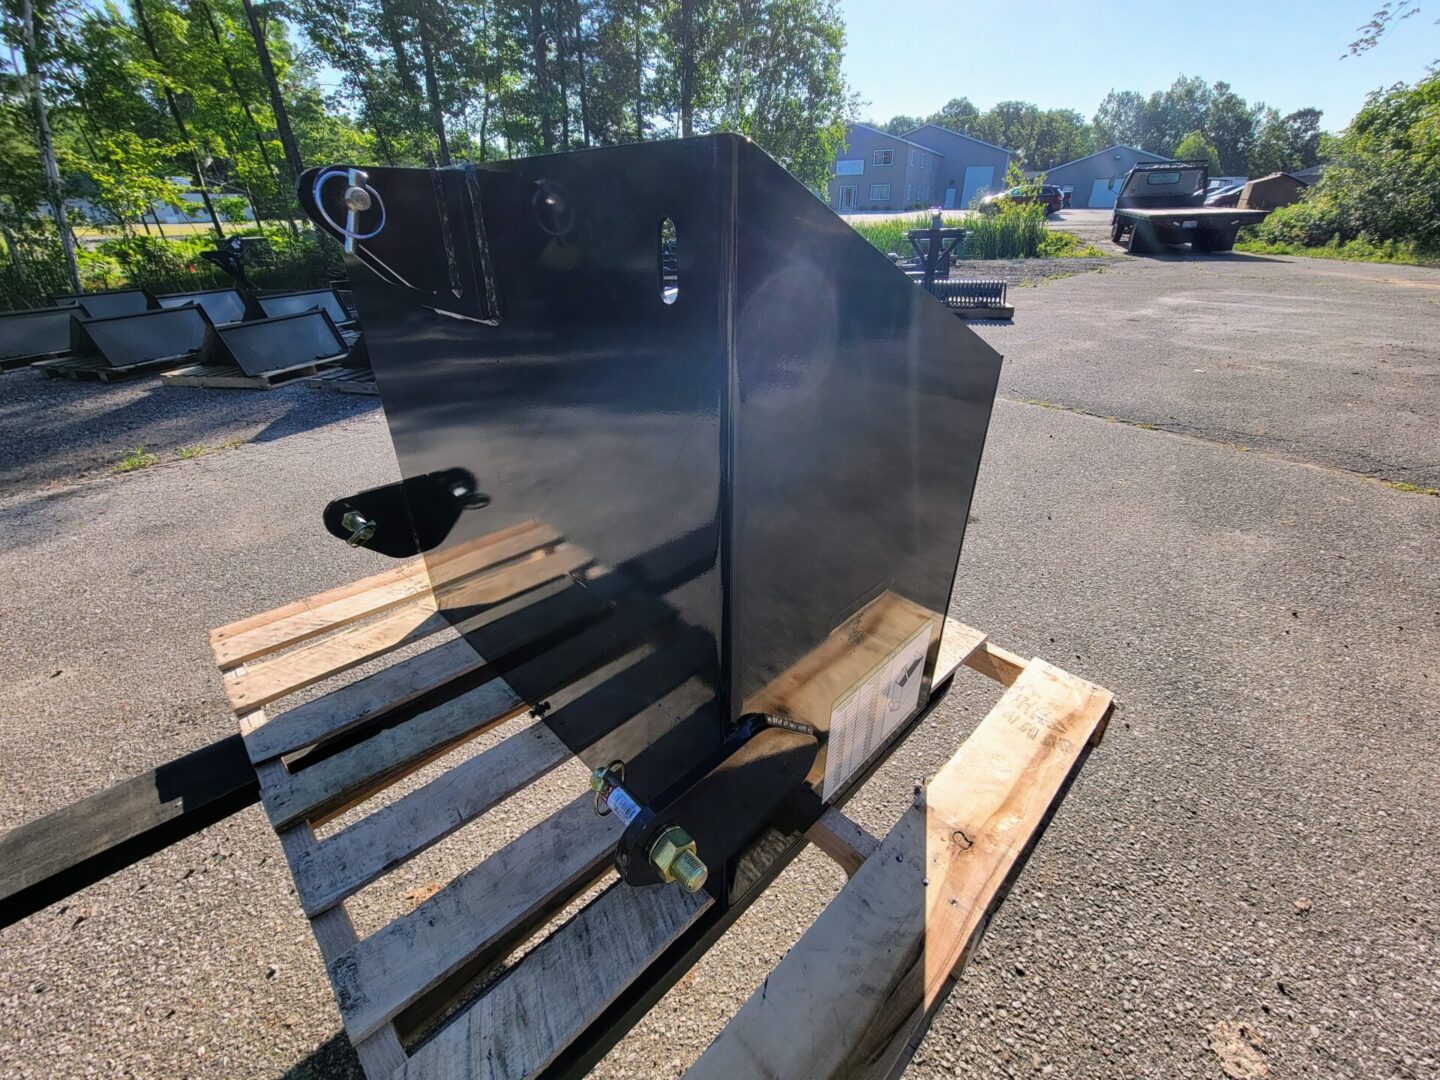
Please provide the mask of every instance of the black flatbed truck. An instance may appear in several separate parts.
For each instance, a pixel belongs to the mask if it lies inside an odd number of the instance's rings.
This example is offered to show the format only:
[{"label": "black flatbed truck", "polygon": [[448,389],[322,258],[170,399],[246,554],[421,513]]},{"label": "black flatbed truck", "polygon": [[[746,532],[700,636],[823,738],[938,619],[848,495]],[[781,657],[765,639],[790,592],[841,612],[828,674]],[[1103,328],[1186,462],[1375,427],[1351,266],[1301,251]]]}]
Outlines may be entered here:
[{"label": "black flatbed truck", "polygon": [[1189,243],[1193,251],[1220,252],[1232,250],[1240,227],[1262,221],[1269,211],[1204,206],[1208,180],[1208,166],[1202,161],[1139,163],[1130,170],[1118,195],[1112,215],[1111,236],[1114,242],[1125,245],[1131,253],[1157,252],[1166,247]]}]

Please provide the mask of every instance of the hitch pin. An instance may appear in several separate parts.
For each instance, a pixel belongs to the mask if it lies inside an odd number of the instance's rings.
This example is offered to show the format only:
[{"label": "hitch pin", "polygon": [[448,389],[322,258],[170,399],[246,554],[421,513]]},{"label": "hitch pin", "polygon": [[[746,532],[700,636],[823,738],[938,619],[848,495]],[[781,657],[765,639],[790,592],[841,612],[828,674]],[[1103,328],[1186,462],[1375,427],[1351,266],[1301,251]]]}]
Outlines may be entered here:
[{"label": "hitch pin", "polygon": [[[708,876],[708,869],[698,856],[696,842],[678,825],[671,824],[662,829],[648,850],[649,860],[665,883],[678,882],[689,892],[694,893],[702,887]],[[591,777],[595,813],[601,817],[614,811],[627,826],[641,813],[641,805],[623,788],[624,764],[618,761],[594,770]]]}]

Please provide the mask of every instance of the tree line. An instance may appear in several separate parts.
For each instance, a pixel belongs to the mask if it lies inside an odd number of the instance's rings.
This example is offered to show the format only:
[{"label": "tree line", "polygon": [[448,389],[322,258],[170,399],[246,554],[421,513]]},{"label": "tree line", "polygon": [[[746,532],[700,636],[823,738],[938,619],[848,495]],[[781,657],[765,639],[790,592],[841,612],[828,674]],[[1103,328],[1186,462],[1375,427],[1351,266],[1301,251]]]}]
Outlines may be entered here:
[{"label": "tree line", "polygon": [[955,98],[928,117],[900,115],[876,126],[898,135],[931,122],[1019,152],[1025,169],[1045,170],[1115,144],[1128,145],[1165,156],[1207,159],[1217,174],[1258,176],[1274,171],[1306,168],[1322,161],[1327,137],[1320,129],[1321,111],[1309,107],[1285,114],[1260,102],[1248,103],[1226,83],[1181,75],[1168,89],[1146,94],[1128,90],[1108,92],[1090,121],[1073,109],[1044,109],[1024,101],[1003,101],[982,112],[966,97]]},{"label": "tree line", "polygon": [[0,162],[0,236],[13,262],[27,241],[59,231],[74,280],[75,257],[65,200],[84,198],[130,235],[165,234],[155,205],[183,206],[186,191],[200,193],[201,217],[219,237],[236,219],[295,220],[294,180],[307,165],[346,161],[392,165],[442,165],[724,130],[744,133],[812,186],[824,183],[853,104],[840,70],[846,33],[835,0],[530,0],[506,5],[482,0],[125,0],[0,0]]}]

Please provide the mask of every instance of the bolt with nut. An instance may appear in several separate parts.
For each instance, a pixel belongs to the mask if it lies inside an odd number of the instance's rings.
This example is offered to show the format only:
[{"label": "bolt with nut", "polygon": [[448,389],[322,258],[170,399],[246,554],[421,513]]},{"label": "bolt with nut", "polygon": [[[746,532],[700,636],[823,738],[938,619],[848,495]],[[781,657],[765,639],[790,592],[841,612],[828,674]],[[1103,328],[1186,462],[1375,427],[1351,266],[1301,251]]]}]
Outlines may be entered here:
[{"label": "bolt with nut", "polygon": [[[648,851],[649,861],[665,883],[677,882],[689,892],[697,892],[708,878],[708,869],[698,856],[696,842],[686,831],[677,825],[672,824],[662,828]],[[600,817],[614,811],[627,826],[641,813],[642,807],[622,786],[623,764],[616,762],[609,766],[595,769],[592,774],[591,786],[595,796],[595,811]]]}]

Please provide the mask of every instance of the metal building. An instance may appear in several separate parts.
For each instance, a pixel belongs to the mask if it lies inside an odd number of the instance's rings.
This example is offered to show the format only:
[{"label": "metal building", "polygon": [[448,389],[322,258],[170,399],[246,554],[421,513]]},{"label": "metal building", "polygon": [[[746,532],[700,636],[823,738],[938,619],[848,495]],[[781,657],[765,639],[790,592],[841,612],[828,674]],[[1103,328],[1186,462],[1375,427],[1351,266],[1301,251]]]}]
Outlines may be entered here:
[{"label": "metal building", "polygon": [[939,196],[937,187],[941,154],[911,139],[886,133],[863,124],[852,124],[847,127],[846,143],[837,155],[828,194],[830,205],[839,212],[870,211],[896,211],[931,205]]},{"label": "metal building", "polygon": [[905,137],[942,154],[936,193],[928,205],[937,205],[947,208],[967,209],[977,197],[998,190],[1003,186],[1006,173],[1015,152],[968,135],[962,134],[935,124],[927,124],[907,133]]},{"label": "metal building", "polygon": [[1059,165],[1045,172],[1045,183],[1053,185],[1070,194],[1072,208],[1112,208],[1124,178],[1136,163],[1167,161],[1166,157],[1140,149],[1121,145],[1114,145],[1076,160]]}]

